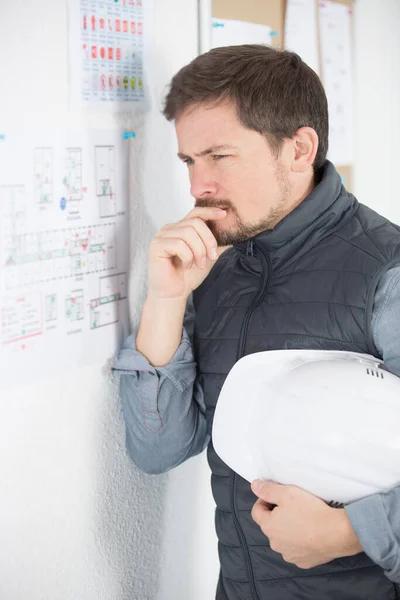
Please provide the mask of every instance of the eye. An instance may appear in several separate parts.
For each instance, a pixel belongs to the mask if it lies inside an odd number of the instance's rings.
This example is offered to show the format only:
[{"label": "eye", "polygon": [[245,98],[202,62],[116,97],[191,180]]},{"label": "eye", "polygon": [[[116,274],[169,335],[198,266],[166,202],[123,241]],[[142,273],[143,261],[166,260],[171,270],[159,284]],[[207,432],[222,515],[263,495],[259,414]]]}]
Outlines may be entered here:
[{"label": "eye", "polygon": [[213,159],[218,160],[222,159],[227,157],[229,155],[213,155]]},{"label": "eye", "polygon": [[193,159],[189,158],[185,158],[187,159],[183,159],[183,163],[189,166],[190,165],[194,164],[194,163]]}]

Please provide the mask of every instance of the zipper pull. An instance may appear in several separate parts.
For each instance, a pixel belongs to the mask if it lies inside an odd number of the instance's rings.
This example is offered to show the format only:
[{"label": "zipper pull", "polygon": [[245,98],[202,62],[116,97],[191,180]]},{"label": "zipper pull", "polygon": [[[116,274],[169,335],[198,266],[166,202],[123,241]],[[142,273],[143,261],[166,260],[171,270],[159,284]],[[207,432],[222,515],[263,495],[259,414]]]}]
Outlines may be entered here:
[{"label": "zipper pull", "polygon": [[248,240],[247,245],[246,252],[246,256],[252,256],[254,255],[253,250],[253,242],[252,240]]}]

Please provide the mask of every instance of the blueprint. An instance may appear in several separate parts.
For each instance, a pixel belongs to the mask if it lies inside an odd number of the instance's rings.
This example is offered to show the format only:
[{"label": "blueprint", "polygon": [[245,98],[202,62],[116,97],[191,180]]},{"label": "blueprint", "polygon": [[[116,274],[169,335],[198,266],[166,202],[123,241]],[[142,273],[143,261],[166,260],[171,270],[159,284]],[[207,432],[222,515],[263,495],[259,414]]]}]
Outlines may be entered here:
[{"label": "blueprint", "polygon": [[128,324],[127,297],[128,241],[128,143],[120,131],[78,131],[6,133],[0,141],[0,293],[1,305],[0,388],[61,372],[95,362],[106,361],[116,350],[127,332]]}]

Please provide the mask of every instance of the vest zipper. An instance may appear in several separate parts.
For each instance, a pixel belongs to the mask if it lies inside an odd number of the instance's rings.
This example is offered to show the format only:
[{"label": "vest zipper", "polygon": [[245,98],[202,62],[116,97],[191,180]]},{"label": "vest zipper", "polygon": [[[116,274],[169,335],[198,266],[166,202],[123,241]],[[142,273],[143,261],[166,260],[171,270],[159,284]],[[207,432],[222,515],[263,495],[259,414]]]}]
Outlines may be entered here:
[{"label": "vest zipper", "polygon": [[243,323],[240,335],[236,359],[237,361],[244,356],[245,349],[245,345],[247,338],[248,329],[252,314],[256,309],[263,299],[269,287],[272,277],[272,263],[269,255],[265,254],[257,244],[251,240],[248,241],[246,252],[246,256],[254,256],[254,246],[258,249],[262,258],[263,266],[263,280],[259,295],[257,297],[246,313]]},{"label": "vest zipper", "polygon": [[[272,277],[272,263],[270,257],[260,249],[252,239],[247,242],[246,256],[254,256],[254,246],[258,249],[262,258],[263,268],[263,278],[261,287],[259,293],[247,312],[244,319],[239,339],[237,354],[237,361],[244,356],[245,348],[249,325],[252,315],[267,293]],[[249,550],[244,533],[240,524],[237,514],[235,499],[236,473],[233,472],[231,490],[231,505],[234,523],[244,554],[246,565],[246,569],[248,576],[252,596],[254,600],[260,600],[255,584],[254,573]]]}]

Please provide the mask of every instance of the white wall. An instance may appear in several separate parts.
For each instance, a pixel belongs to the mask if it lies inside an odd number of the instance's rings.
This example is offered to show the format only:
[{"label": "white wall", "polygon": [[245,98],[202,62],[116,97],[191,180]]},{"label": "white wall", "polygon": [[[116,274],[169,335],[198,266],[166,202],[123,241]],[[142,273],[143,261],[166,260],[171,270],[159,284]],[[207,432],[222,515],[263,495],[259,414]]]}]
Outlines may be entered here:
[{"label": "white wall", "polygon": [[[170,474],[158,477],[145,476],[135,468],[125,453],[123,424],[116,390],[101,365],[95,364],[55,378],[50,377],[34,385],[22,385],[23,373],[15,388],[0,396],[0,599],[5,600],[199,600],[213,596],[217,574],[217,562],[213,528],[213,506],[204,456],[194,459]],[[197,54],[197,0],[156,1],[154,41],[152,53],[154,69],[153,109],[144,119],[137,118],[132,122],[138,138],[132,143],[131,182],[132,259],[130,293],[133,323],[137,322],[140,303],[143,299],[147,244],[157,228],[167,221],[181,216],[191,208],[186,179],[186,172],[177,159],[173,127],[161,116],[159,103],[163,90],[174,73]],[[71,125],[113,127],[116,123],[112,117],[68,113],[67,44],[67,4],[65,0],[0,0],[0,129]]]},{"label": "white wall", "polygon": [[[214,505],[209,488],[209,475],[204,456],[191,460],[168,475],[152,477],[139,473],[125,455],[123,425],[116,391],[99,364],[81,369],[78,364],[76,371],[32,385],[20,385],[0,398],[0,599],[5,600],[212,600],[218,571],[213,520]],[[358,91],[356,109],[358,135],[354,190],[360,200],[400,222],[397,180],[397,141],[400,137],[400,88],[398,60],[400,53],[400,5],[398,0],[387,0],[379,6],[376,0],[357,0],[355,14],[355,58]],[[98,118],[95,114],[88,119],[67,113],[67,50],[66,1],[60,0],[0,0],[0,48],[2,81],[0,99],[0,121],[15,124],[75,122],[96,125]],[[174,220],[191,207],[184,168],[177,163],[173,126],[165,122],[155,104],[150,115],[134,124],[138,139],[132,143],[131,182],[132,261],[130,295],[132,324],[136,324],[145,292],[146,251],[151,236],[164,222]],[[154,98],[158,103],[165,85],[176,70],[195,56],[197,48],[197,0],[156,0],[154,59]],[[42,70],[36,71],[37,59],[41,60]],[[102,120],[112,126],[113,119]]]},{"label": "white wall", "polygon": [[398,140],[400,139],[400,68],[399,64],[400,52],[400,0],[384,0],[380,3],[373,0],[356,0],[354,16],[356,104],[356,146],[354,191],[358,199],[395,222],[400,223],[399,162]]}]

